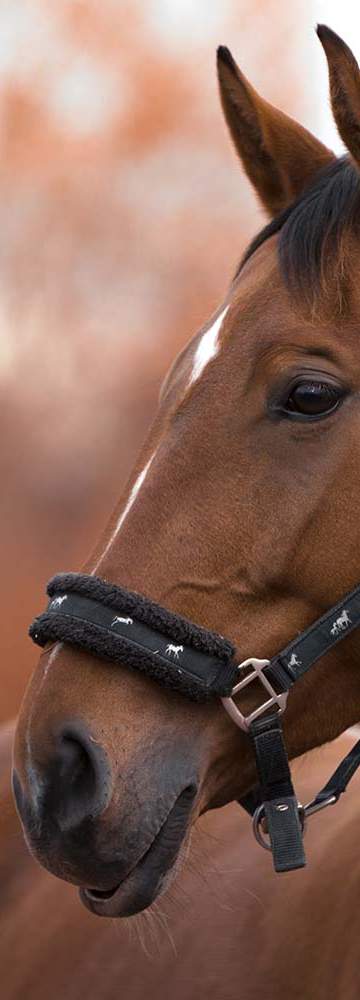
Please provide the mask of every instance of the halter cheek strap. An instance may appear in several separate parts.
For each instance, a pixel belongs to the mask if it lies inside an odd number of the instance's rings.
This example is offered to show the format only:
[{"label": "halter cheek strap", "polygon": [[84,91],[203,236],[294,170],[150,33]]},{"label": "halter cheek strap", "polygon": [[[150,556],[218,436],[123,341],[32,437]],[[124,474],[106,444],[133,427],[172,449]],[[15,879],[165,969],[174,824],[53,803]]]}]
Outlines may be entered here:
[{"label": "halter cheek strap", "polygon": [[[360,586],[355,589],[270,660],[248,659],[239,664],[234,663],[235,648],[230,641],[217,634],[201,627],[140,595],[93,576],[71,573],[56,575],[48,584],[49,604],[47,610],[34,620],[30,628],[30,636],[40,647],[57,640],[71,643],[112,662],[142,671],[158,682],[197,701],[218,697],[233,720],[251,738],[258,774],[258,786],[240,802],[252,816],[255,836],[262,845],[272,851],[275,871],[287,871],[306,865],[302,837],[305,817],[337,801],[360,764],[360,740],[339,766],[326,786],[306,808],[299,806],[293,787],[281,725],[281,718],[290,688],[315,662],[360,625]],[[260,682],[265,692],[264,700],[247,717],[242,713],[235,697],[254,680]],[[269,837],[269,844],[264,837],[265,830]]]},{"label": "halter cheek strap", "polygon": [[[240,803],[253,818],[253,827],[256,838],[261,845],[272,851],[275,871],[284,871],[304,866],[305,858],[302,846],[302,835],[306,818],[328,806],[336,803],[360,765],[360,740],[341,763],[323,789],[304,807],[298,804],[289,771],[286,794],[278,795],[281,775],[286,773],[287,753],[281,734],[280,716],[286,708],[287,694],[295,682],[303,676],[319,659],[333,648],[343,639],[360,626],[360,587],[358,586],[291,642],[278,654],[269,661],[252,659],[246,661],[239,667],[247,667],[247,676],[236,685],[231,698],[222,699],[224,706],[236,724],[251,736],[255,752],[259,784],[250,794],[241,799]],[[267,696],[264,702],[247,717],[243,715],[233,700],[233,696],[256,677],[261,680]],[[273,780],[263,783],[261,775],[266,772],[269,757],[273,763]],[[263,724],[266,719],[272,733],[271,746],[266,738]],[[276,705],[278,713],[270,717],[263,714]],[[264,827],[269,836],[269,844],[265,839],[262,831]]]},{"label": "halter cheek strap", "polygon": [[344,638],[360,626],[360,585],[341,600],[295,639],[281,652],[270,661],[269,667],[266,672],[279,686],[280,690],[289,690],[293,683],[304,675],[313,664],[338,644]]}]

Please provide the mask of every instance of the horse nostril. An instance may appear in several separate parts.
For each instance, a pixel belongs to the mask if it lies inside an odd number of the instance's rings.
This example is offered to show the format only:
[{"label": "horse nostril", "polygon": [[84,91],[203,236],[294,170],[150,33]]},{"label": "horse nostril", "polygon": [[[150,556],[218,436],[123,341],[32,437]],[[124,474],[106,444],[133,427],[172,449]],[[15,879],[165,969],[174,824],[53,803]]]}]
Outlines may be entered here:
[{"label": "horse nostril", "polygon": [[60,759],[60,772],[63,777],[68,777],[74,783],[82,771],[89,771],[92,777],[94,776],[93,772],[92,761],[93,754],[89,754],[87,746],[84,745],[83,736],[75,735],[71,733],[62,733],[59,739]]},{"label": "horse nostril", "polygon": [[69,788],[73,790],[75,794],[79,794],[91,797],[95,788],[96,778],[91,758],[80,741],[69,735],[64,735],[61,739],[61,743],[59,757],[59,766],[58,770],[60,783],[67,783]]},{"label": "horse nostril", "polygon": [[90,819],[102,812],[108,801],[111,789],[111,777],[109,764],[105,751],[90,735],[82,724],[73,724],[65,726],[57,737],[55,754],[49,766],[47,778],[47,787],[44,798],[44,803],[61,829],[69,829],[79,825],[85,819]]}]

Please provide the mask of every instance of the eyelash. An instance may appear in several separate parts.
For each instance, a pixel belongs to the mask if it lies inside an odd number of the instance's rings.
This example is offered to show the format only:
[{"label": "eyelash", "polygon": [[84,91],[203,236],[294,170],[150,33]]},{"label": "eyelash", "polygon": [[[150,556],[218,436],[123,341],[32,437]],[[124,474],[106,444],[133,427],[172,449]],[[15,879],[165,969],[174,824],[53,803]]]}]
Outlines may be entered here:
[{"label": "eyelash", "polygon": [[[324,376],[313,376],[309,373],[301,378],[294,379],[279,395],[270,402],[270,411],[272,415],[277,417],[305,422],[313,422],[328,417],[338,409],[347,394],[345,387],[334,381],[325,379]],[[301,393],[298,402],[299,409],[296,408],[296,399],[291,408],[291,398],[302,386],[304,390],[304,396],[302,401],[304,405],[304,410],[300,409],[301,399]],[[330,405],[326,406],[326,400],[324,409],[316,409],[316,401],[321,405],[321,389],[324,397],[327,393]],[[306,412],[306,389],[308,393],[308,401],[310,408]],[[311,411],[311,402],[314,406]],[[333,403],[330,402],[333,396]]]}]

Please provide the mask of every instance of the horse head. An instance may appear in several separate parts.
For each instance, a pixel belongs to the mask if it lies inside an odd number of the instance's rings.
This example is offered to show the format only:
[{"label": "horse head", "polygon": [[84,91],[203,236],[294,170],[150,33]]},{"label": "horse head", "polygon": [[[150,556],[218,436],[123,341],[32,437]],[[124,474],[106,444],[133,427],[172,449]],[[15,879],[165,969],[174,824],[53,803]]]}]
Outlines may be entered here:
[{"label": "horse head", "polygon": [[[86,571],[141,594],[234,642],[239,659],[271,656],[358,582],[360,542],[360,367],[359,334],[360,76],[353,54],[335,34],[323,26],[317,30],[328,59],[333,113],[348,154],[339,160],[309,132],[261,98],[239,70],[227,48],[218,49],[218,70],[223,110],[236,150],[270,220],[247,251],[217,312],[176,359],[163,384],[158,411],[127,488]],[[16,736],[14,782],[16,799],[30,849],[49,871],[81,887],[82,900],[95,912],[120,916],[145,908],[171,882],[186,854],[192,827],[200,813],[240,798],[252,788],[256,777],[248,738],[233,725],[219,701],[198,705],[141,674],[58,641],[44,650],[23,701]],[[290,758],[332,739],[360,717],[360,700],[356,637],[348,636],[340,653],[336,647],[291,693],[283,720]],[[242,692],[242,706],[250,712],[257,698],[252,686]],[[177,663],[182,646],[173,642],[168,651]]]}]

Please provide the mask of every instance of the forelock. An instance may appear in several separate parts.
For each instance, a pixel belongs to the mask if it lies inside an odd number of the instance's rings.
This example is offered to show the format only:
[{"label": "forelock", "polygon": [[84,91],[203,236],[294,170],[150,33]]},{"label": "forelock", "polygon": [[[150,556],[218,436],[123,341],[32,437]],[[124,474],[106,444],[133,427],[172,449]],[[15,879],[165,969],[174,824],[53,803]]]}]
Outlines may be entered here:
[{"label": "forelock", "polygon": [[320,304],[335,303],[339,312],[345,313],[348,302],[349,274],[349,234],[360,236],[360,175],[348,157],[341,157],[320,171],[315,180],[302,194],[299,198],[278,215],[255,237],[246,251],[236,272],[237,277],[245,263],[272,235],[279,234],[277,249],[282,277],[292,296],[303,301],[312,311],[316,311]]}]

